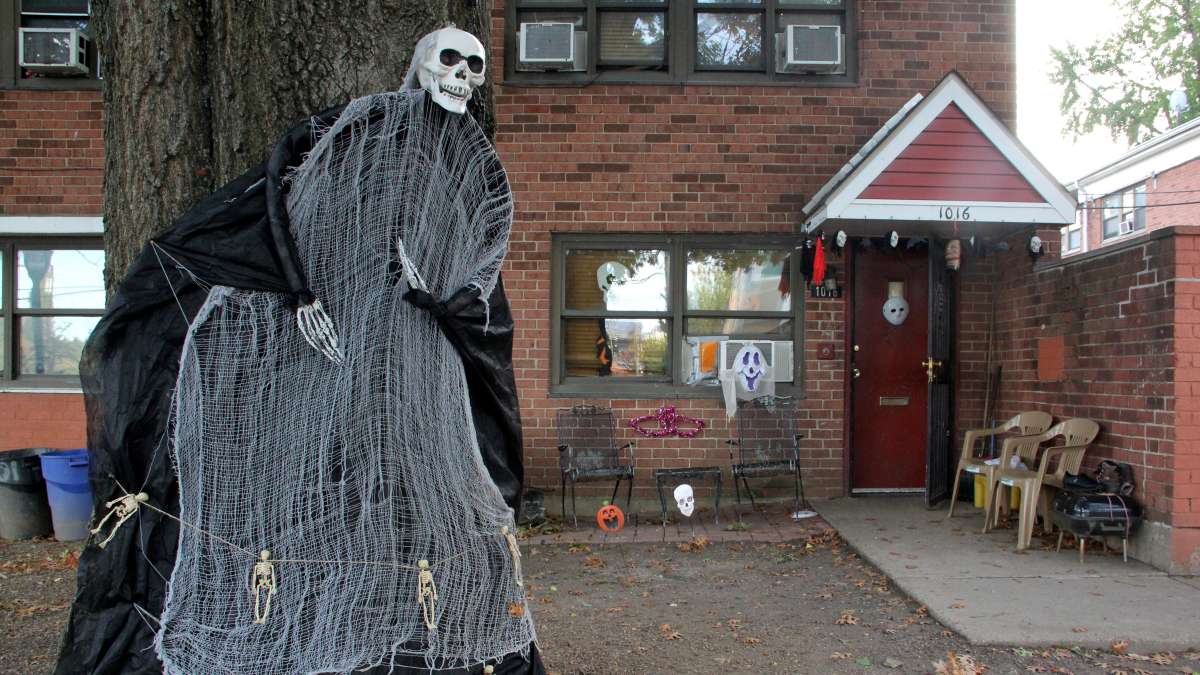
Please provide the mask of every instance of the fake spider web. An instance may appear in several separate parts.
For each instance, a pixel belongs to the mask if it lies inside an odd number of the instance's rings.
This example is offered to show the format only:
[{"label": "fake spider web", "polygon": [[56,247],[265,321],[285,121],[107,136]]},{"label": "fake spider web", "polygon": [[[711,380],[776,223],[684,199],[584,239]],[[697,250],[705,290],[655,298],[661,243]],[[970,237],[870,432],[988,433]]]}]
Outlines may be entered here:
[{"label": "fake spider web", "polygon": [[[496,283],[511,226],[512,200],[495,151],[472,118],[443,112],[419,89],[353,100],[292,176],[288,205],[295,241],[312,287],[331,317],[345,363],[336,364],[306,343],[284,296],[215,286],[193,322],[183,352],[175,402],[172,451],[179,481],[181,537],[156,646],[168,673],[336,673],[391,663],[397,655],[420,655],[430,668],[465,667],[527,652],[535,631],[523,597],[513,515],[487,473],[477,445],[462,362],[429,313],[402,300],[411,285],[444,299],[465,286],[476,286],[486,299]],[[427,560],[433,583],[424,585],[417,564]],[[260,551],[269,551],[267,568],[257,569]],[[273,589],[255,584],[269,570]],[[418,593],[436,591],[423,608]]]}]

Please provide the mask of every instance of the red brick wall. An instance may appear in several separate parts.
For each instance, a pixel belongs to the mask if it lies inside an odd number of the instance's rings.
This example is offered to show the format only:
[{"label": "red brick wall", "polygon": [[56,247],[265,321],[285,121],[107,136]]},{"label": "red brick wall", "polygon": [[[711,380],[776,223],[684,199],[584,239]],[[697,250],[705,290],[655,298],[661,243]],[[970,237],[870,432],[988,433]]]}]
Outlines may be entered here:
[{"label": "red brick wall", "polygon": [[[505,276],[516,317],[516,367],[522,401],[529,483],[534,486],[558,486],[553,413],[577,401],[549,397],[550,238],[552,232],[793,232],[800,222],[800,208],[913,94],[928,92],[950,69],[957,69],[1003,119],[1012,122],[1015,108],[1014,2],[882,2],[860,1],[860,85],[847,87],[593,85],[585,87],[540,87],[500,84],[496,91],[497,145],[514,188],[517,210]],[[801,411],[808,487],[814,496],[840,495],[844,488],[844,301],[809,301],[806,310],[806,396]],[[638,483],[648,487],[651,467],[725,463],[727,430],[716,401],[671,401],[711,425],[697,440],[641,440]],[[504,7],[498,1],[493,26],[493,73],[503,73]],[[589,401],[621,408],[624,418],[656,409],[662,399]],[[814,349],[821,341],[838,344],[838,360],[817,362]]]},{"label": "red brick wall", "polygon": [[[1200,193],[1200,157],[1162,172],[1146,182],[1147,192],[1146,232],[1168,227],[1200,225],[1200,204],[1173,205],[1183,202],[1196,202]],[[1104,199],[1100,198],[1089,203],[1086,231],[1088,251],[1106,245],[1103,239],[1103,213]],[[1119,239],[1109,241],[1114,244]]]},{"label": "red brick wall", "polygon": [[[1023,248],[1031,233],[1027,231],[1010,239],[1011,250],[983,260],[965,259],[959,289],[967,288],[961,317],[976,315],[968,303],[990,301],[980,284],[996,283],[996,352],[1002,371],[997,419],[1003,419],[1028,409],[1046,410],[1059,419],[1082,416],[1099,422],[1102,431],[1084,459],[1089,468],[1106,458],[1133,465],[1139,498],[1147,508],[1147,519],[1172,526],[1173,562],[1195,572],[1200,566],[1200,282],[1200,228],[1178,228],[1153,234],[1059,263],[1035,267]],[[1065,348],[1061,380],[1045,382],[1038,373],[1040,340],[1061,336]],[[979,392],[985,371],[970,365],[979,352],[960,360],[960,392]],[[980,421],[981,404],[960,394],[959,428],[968,428]],[[963,339],[960,350],[977,341]]]},{"label": "red brick wall", "polygon": [[54,215],[95,216],[101,213],[103,154],[102,127],[102,105],[99,91],[64,91],[0,90],[0,215]]},{"label": "red brick wall", "polygon": [[2,393],[0,399],[0,449],[35,447],[62,448],[78,448],[86,446],[86,425],[82,394],[20,393]]}]

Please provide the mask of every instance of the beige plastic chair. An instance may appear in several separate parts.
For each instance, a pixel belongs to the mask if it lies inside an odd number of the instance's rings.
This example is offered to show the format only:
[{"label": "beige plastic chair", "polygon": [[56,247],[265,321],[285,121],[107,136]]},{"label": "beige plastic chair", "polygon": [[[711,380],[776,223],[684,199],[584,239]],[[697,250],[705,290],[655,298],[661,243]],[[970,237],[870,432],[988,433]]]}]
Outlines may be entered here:
[{"label": "beige plastic chair", "polygon": [[[1063,477],[1069,472],[1078,472],[1086,449],[1098,433],[1100,426],[1091,420],[1077,418],[1058,423],[1040,435],[1007,438],[1003,445],[999,468],[995,473],[988,491],[989,497],[984,527],[986,533],[999,517],[1001,487],[1016,487],[1021,489],[1017,550],[1023,550],[1030,546],[1039,504],[1043,503],[1042,489],[1048,480],[1058,482],[1056,487],[1061,488]],[[1019,456],[1026,466],[1037,465],[1037,469],[1013,469],[1010,464],[1012,456]],[[1064,438],[1064,445],[1041,448],[1042,444],[1050,442],[1060,437]],[[1046,501],[1044,514],[1049,524],[1049,505]]]},{"label": "beige plastic chair", "polygon": [[[1029,411],[1018,414],[995,428],[966,430],[951,497],[948,518],[953,516],[960,487],[961,476],[964,471],[985,476],[985,490],[989,490],[998,466],[986,463],[984,458],[975,456],[975,444],[980,440],[1012,432],[1022,436],[1041,434],[1052,424],[1052,415],[1038,411]],[[985,491],[984,504],[988,504],[989,494]]]},{"label": "beige plastic chair", "polygon": [[[1044,475],[1039,492],[1038,505],[1043,524],[1043,531],[1050,534],[1053,530],[1053,522],[1051,516],[1051,507],[1057,492],[1063,489],[1063,483],[1067,474],[1078,474],[1081,468],[1084,452],[1065,454],[1052,472],[1048,472]],[[1083,418],[1073,418],[1063,422],[1063,434],[1066,446],[1088,446],[1096,439],[1100,429],[1099,424],[1092,420]]]}]

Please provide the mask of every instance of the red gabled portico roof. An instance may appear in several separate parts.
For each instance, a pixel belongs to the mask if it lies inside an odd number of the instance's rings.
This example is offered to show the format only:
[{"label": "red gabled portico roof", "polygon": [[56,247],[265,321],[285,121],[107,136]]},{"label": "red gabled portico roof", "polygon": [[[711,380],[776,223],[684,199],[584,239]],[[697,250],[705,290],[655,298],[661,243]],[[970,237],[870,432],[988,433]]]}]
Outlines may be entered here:
[{"label": "red gabled portico roof", "polygon": [[1066,224],[1074,221],[1075,200],[996,117],[956,73],[949,74],[927,97],[915,96],[804,207],[808,232],[828,221],[858,221],[949,222]]}]

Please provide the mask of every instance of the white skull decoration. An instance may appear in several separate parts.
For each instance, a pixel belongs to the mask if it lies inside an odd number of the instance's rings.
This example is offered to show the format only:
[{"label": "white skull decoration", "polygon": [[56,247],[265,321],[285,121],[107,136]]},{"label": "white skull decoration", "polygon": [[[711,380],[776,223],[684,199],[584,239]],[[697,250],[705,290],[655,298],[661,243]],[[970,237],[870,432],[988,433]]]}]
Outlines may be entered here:
[{"label": "white skull decoration", "polygon": [[734,369],[745,389],[750,392],[754,392],[759,380],[765,372],[767,365],[765,357],[757,347],[751,344],[747,344],[736,353],[734,361]]},{"label": "white skull decoration", "polygon": [[898,326],[904,323],[909,311],[909,306],[905,298],[899,296],[889,297],[883,306],[883,314],[886,320],[893,325]]},{"label": "white skull decoration", "polygon": [[687,484],[682,484],[676,487],[673,494],[681,513],[686,517],[690,517],[694,510],[694,497],[693,488]]},{"label": "white skull decoration", "polygon": [[462,114],[475,89],[485,82],[486,56],[483,46],[476,37],[453,26],[448,26],[423,37],[417,44],[412,65],[406,78],[406,85],[412,88],[419,86],[428,91],[434,102],[450,112]]}]

